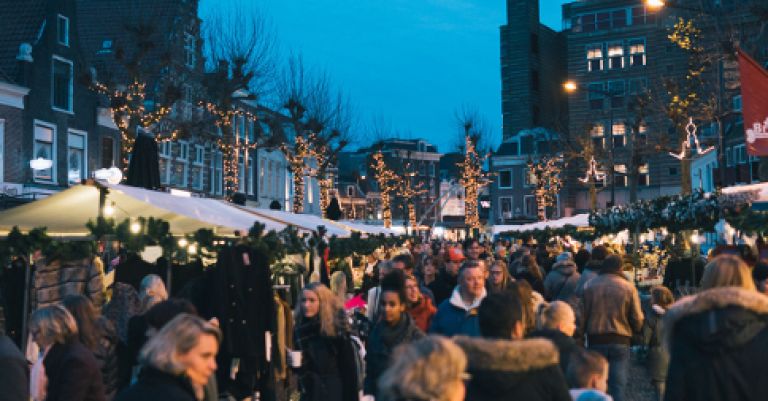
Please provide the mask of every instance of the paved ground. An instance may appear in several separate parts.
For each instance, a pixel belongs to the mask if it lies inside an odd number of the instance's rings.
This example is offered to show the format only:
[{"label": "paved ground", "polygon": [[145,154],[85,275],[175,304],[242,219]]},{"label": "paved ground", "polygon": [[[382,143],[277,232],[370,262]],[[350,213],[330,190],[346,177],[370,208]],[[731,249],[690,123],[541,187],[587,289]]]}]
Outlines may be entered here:
[{"label": "paved ground", "polygon": [[628,377],[629,379],[626,397],[628,401],[655,401],[655,392],[650,381],[650,377],[645,367],[636,358],[633,354]]}]

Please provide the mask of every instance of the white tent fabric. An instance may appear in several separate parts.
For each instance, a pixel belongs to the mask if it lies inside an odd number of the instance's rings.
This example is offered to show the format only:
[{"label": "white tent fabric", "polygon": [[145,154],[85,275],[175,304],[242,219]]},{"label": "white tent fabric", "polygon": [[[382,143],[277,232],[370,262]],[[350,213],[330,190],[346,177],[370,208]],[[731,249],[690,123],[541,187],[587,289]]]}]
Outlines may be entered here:
[{"label": "white tent fabric", "polygon": [[742,192],[756,192],[758,195],[757,202],[764,202],[768,201],[768,183],[760,183],[756,184],[746,185],[741,185],[722,188],[722,192],[726,194],[732,194]]},{"label": "white tent fabric", "polygon": [[[180,197],[161,192],[120,185],[108,185],[109,193],[106,200],[108,206],[114,205],[114,213],[111,217],[120,222],[125,218],[152,217],[168,221],[174,234],[178,235],[191,233],[201,228],[214,229],[218,235],[231,235],[236,230],[248,230],[256,220],[267,225],[267,229],[282,230],[286,225],[276,221],[244,212],[212,199]],[[87,235],[86,222],[98,218],[99,189],[91,185],[78,185],[37,201],[0,212],[0,233],[8,233],[13,226],[18,226],[23,232],[38,227],[47,227],[49,235],[74,237]]]},{"label": "white tent fabric", "polygon": [[384,234],[384,235],[397,234],[393,230],[380,226],[361,223],[357,221],[341,220],[333,223],[341,226],[349,230],[358,232],[369,235],[375,235]]},{"label": "white tent fabric", "polygon": [[552,228],[561,228],[567,225],[570,225],[578,227],[585,227],[589,225],[589,214],[580,214],[556,220],[539,222],[522,225],[494,225],[492,231],[494,235],[510,231],[523,232],[539,229]]},{"label": "white tent fabric", "polygon": [[338,225],[334,224],[334,222],[315,215],[307,214],[297,214],[289,212],[277,210],[259,208],[245,207],[239,207],[239,208],[258,216],[276,221],[286,225],[292,225],[296,227],[301,231],[310,232],[317,230],[318,226],[322,225],[326,227],[328,236],[347,237],[351,236],[351,231]]}]

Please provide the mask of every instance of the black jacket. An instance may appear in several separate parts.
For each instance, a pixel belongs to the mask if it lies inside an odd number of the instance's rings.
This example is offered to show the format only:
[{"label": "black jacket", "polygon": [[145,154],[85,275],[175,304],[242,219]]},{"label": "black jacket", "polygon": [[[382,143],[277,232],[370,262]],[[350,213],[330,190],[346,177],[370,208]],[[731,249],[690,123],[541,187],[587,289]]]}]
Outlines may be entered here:
[{"label": "black jacket", "polygon": [[378,380],[383,373],[389,366],[390,358],[395,347],[401,344],[410,342],[418,339],[424,336],[424,333],[417,327],[408,313],[403,313],[400,322],[394,327],[390,327],[382,320],[376,323],[368,340],[366,358],[366,372],[364,386],[364,393],[376,396],[378,395],[378,388],[377,384]]},{"label": "black jacket", "polygon": [[223,335],[220,352],[237,357],[253,357],[265,364],[265,332],[270,330],[273,324],[274,309],[275,309],[268,261],[266,256],[244,245],[226,248],[219,252],[216,266],[212,273],[212,286],[209,290],[210,303],[213,307],[213,316],[218,318]]},{"label": "black jacket", "polygon": [[682,299],[666,312],[663,321],[666,339],[670,347],[670,362],[665,400],[673,401],[750,401],[765,400],[768,396],[768,381],[765,376],[768,371],[768,313],[768,297],[757,292],[733,287],[706,290],[694,296]]},{"label": "black jacket", "polygon": [[449,274],[443,269],[440,270],[435,280],[427,286],[432,292],[434,296],[435,305],[440,305],[445,300],[449,298],[457,284],[457,277]]},{"label": "black jacket", "polygon": [[137,382],[130,387],[118,394],[114,401],[197,401],[192,385],[188,380],[181,376],[175,376],[147,366],[142,369]]},{"label": "black jacket", "polygon": [[306,322],[295,329],[295,344],[302,353],[302,366],[299,370],[299,378],[301,389],[301,401],[326,401],[330,400],[347,401],[358,401],[358,375],[354,349],[348,336],[344,334],[335,337],[321,336],[319,323],[315,320]]},{"label": "black jacket", "polygon": [[51,347],[43,361],[48,382],[46,393],[46,401],[105,401],[105,396],[102,377],[98,363],[92,352],[78,341],[74,341],[68,344],[56,344]]},{"label": "black jacket", "polygon": [[559,363],[562,371],[565,375],[571,355],[578,347],[578,346],[573,337],[569,337],[559,330],[541,329],[533,332],[528,336],[532,338],[544,338],[550,340],[558,348],[560,362]]},{"label": "black jacket", "polygon": [[24,356],[8,336],[0,334],[0,401],[29,401],[29,373],[28,364]]},{"label": "black jacket", "polygon": [[562,372],[559,367],[558,352],[550,340],[540,339],[521,340],[517,341],[459,337],[455,341],[465,351],[468,361],[468,371],[473,378],[467,385],[466,401],[524,400],[529,401],[572,401]]}]

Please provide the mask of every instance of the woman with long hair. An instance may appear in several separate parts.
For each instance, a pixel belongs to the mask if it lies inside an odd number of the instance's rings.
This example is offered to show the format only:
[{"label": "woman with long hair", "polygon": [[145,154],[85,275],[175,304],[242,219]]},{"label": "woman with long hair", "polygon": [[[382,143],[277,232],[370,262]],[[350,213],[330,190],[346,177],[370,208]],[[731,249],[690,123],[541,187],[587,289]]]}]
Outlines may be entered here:
[{"label": "woman with long hair", "polygon": [[543,283],[543,276],[540,268],[536,260],[536,257],[532,255],[524,255],[521,259],[518,269],[513,276],[517,280],[525,280],[530,284],[533,290],[543,295],[545,291]]},{"label": "woman with long hair", "polygon": [[300,300],[295,312],[295,330],[294,339],[298,353],[291,353],[291,366],[298,368],[301,397],[301,401],[323,401],[327,400],[356,401],[359,391],[357,360],[354,354],[355,351],[348,336],[348,328],[340,299],[323,284],[315,282],[308,285],[303,289]]},{"label": "woman with long hair", "polygon": [[509,273],[506,263],[502,260],[496,260],[490,265],[489,272],[489,276],[486,283],[486,289],[490,295],[490,293],[501,292],[506,290],[511,282],[515,281]]},{"label": "woman with long hair", "polygon": [[139,361],[142,367],[137,382],[116,397],[116,401],[199,401],[204,399],[206,386],[212,378],[216,370],[216,356],[221,340],[221,331],[213,324],[193,315],[182,313],[174,318],[149,340],[140,352]]},{"label": "woman with long hair", "polygon": [[73,316],[62,305],[53,305],[39,309],[33,313],[30,323],[30,333],[42,352],[42,362],[33,367],[32,384],[32,398],[36,401],[68,401],[72,400],[93,401],[101,401],[105,399],[102,376],[97,361],[92,352],[79,341],[77,324]]},{"label": "woman with long hair", "polygon": [[391,365],[382,375],[379,381],[380,394],[383,401],[464,401],[465,393],[464,379],[467,362],[464,352],[450,340],[437,336],[429,336],[400,346],[395,350]]},{"label": "woman with long hair", "polygon": [[695,295],[684,298],[674,304],[665,312],[663,320],[665,341],[670,351],[670,361],[666,379],[665,400],[763,400],[768,392],[768,383],[765,379],[765,373],[768,369],[768,359],[761,356],[768,354],[768,297],[756,291],[749,268],[741,258],[731,255],[720,255],[711,260],[705,267],[701,283],[703,290]]},{"label": "woman with long hair", "polygon": [[118,389],[118,370],[117,349],[118,339],[116,331],[111,322],[101,316],[99,311],[87,297],[80,295],[69,295],[62,300],[63,306],[72,314],[77,324],[79,341],[92,351],[98,362],[102,374],[106,399],[111,400]]},{"label": "woman with long hair", "polygon": [[406,313],[407,307],[407,300],[405,288],[405,278],[402,271],[394,270],[382,279],[382,295],[381,295],[379,320],[375,323],[368,341],[366,357],[366,373],[363,393],[375,396],[378,395],[377,383],[380,376],[388,366],[390,358],[395,347],[401,344],[413,341],[424,336],[423,332],[417,327],[410,315]]}]

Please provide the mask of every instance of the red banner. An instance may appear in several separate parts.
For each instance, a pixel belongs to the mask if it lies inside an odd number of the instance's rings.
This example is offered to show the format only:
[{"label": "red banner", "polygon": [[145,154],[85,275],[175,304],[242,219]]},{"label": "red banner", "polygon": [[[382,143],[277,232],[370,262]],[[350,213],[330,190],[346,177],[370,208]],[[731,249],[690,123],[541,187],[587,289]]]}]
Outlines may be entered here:
[{"label": "red banner", "polygon": [[742,101],[742,110],[745,134],[745,140],[748,154],[755,156],[768,156],[768,72],[757,62],[742,51],[738,51]]}]

